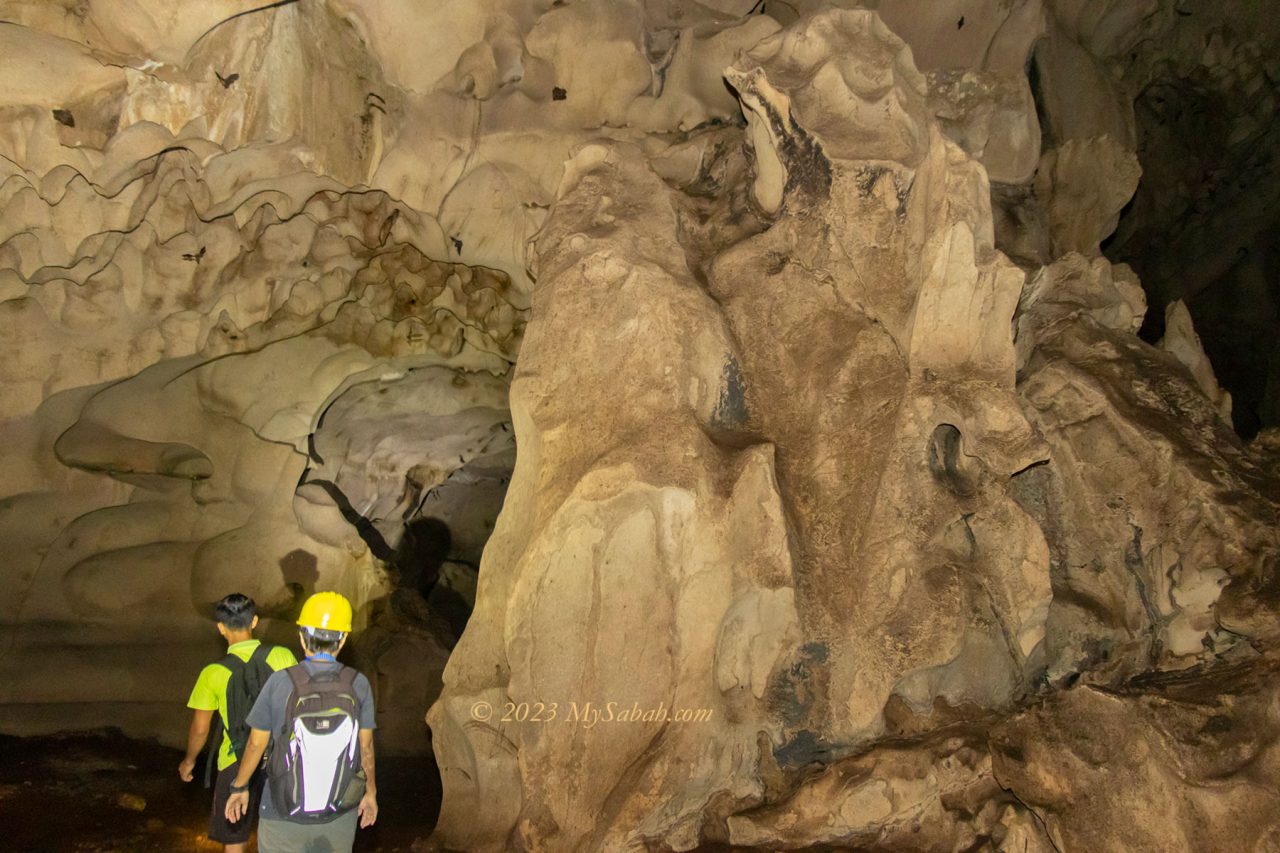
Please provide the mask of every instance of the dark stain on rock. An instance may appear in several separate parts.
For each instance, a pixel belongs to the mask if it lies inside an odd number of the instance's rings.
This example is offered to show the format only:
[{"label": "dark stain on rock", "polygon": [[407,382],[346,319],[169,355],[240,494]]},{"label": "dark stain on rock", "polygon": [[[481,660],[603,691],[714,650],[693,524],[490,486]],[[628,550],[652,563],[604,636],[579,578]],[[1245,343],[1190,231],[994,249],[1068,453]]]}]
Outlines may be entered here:
[{"label": "dark stain on rock", "polygon": [[814,732],[807,730],[801,730],[773,750],[774,760],[780,768],[795,768],[809,765],[830,763],[833,757],[831,748],[822,742]]},{"label": "dark stain on rock", "polygon": [[70,110],[58,108],[52,110],[52,115],[55,120],[61,124],[73,129],[76,125],[74,117]]},{"label": "dark stain on rock", "polygon": [[816,700],[825,693],[828,679],[825,665],[828,658],[828,649],[824,644],[811,642],[802,646],[793,654],[789,663],[775,671],[767,691],[767,704],[780,715],[787,725],[799,727],[804,725]]},{"label": "dark stain on rock", "polygon": [[819,663],[827,663],[829,656],[829,651],[826,645],[818,642],[805,643],[801,648],[801,652],[809,659]]},{"label": "dark stain on rock", "polygon": [[713,425],[718,428],[729,429],[742,426],[747,422],[748,414],[745,393],[745,386],[740,368],[735,358],[729,356],[724,365],[719,398],[713,417]]},{"label": "dark stain on rock", "polygon": [[898,203],[895,214],[899,219],[904,219],[907,212],[907,205],[911,190],[913,186],[914,177],[911,182],[903,183],[895,173],[894,178],[895,192]]},{"label": "dark stain on rock", "polygon": [[1163,620],[1147,588],[1147,570],[1144,557],[1143,534],[1142,528],[1130,522],[1133,536],[1124,554],[1124,564],[1133,579],[1134,587],[1148,619],[1146,631],[1151,637],[1148,660],[1153,665],[1159,660],[1162,650],[1162,644],[1158,634],[1163,625]]},{"label": "dark stain on rock", "polygon": [[563,101],[567,99],[567,92],[564,88],[558,87],[554,87],[552,91],[552,101]]},{"label": "dark stain on rock", "polygon": [[855,183],[862,198],[870,196],[880,178],[890,171],[884,166],[863,166],[855,174]]},{"label": "dark stain on rock", "polygon": [[829,198],[832,176],[830,163],[823,152],[820,144],[806,133],[800,126],[795,125],[793,133],[784,137],[782,156],[788,167],[787,190],[808,193],[817,201],[824,201]]},{"label": "dark stain on rock", "polygon": [[765,119],[771,128],[773,138],[778,141],[779,149],[777,154],[787,170],[784,198],[785,205],[787,194],[799,192],[818,202],[829,199],[832,180],[832,170],[819,142],[812,137],[790,116],[786,123],[767,99],[761,97],[759,101]]}]

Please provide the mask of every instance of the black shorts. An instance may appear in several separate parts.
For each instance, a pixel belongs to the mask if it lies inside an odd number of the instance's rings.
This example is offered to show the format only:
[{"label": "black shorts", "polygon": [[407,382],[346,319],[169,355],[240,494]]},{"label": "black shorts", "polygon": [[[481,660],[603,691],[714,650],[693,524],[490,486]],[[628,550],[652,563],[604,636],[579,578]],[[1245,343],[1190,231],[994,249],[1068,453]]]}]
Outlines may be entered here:
[{"label": "black shorts", "polygon": [[232,823],[226,819],[225,809],[231,786],[238,771],[239,763],[237,762],[218,772],[216,779],[209,828],[209,840],[224,844],[240,844],[248,842],[259,808],[264,780],[264,774],[259,770],[250,781],[248,810],[239,821]]}]

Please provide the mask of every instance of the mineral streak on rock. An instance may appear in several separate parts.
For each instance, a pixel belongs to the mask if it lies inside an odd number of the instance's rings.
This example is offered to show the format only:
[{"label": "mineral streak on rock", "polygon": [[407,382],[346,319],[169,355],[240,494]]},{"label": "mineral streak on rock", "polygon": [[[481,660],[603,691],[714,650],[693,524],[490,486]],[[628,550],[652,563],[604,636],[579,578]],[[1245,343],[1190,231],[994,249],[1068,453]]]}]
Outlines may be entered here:
[{"label": "mineral streak on rock", "polygon": [[0,554],[0,728],[18,734],[73,729],[106,718],[131,734],[177,741],[188,677],[212,655],[211,603],[232,590],[258,599],[270,637],[286,644],[301,594],[339,588],[358,605],[354,657],[377,689],[383,749],[436,753],[445,792],[434,843],[451,850],[1280,850],[1276,697],[1280,648],[1280,371],[1274,279],[1277,29],[1260,4],[1041,0],[502,0],[0,2]]}]

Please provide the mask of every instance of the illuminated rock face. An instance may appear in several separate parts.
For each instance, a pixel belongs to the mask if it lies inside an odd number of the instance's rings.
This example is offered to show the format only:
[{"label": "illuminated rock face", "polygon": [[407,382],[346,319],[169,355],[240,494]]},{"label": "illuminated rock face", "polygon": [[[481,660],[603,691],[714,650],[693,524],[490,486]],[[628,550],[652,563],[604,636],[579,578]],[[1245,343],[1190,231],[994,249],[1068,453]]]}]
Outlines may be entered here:
[{"label": "illuminated rock face", "polygon": [[[690,850],[711,842],[758,849],[1269,849],[1277,843],[1273,701],[1280,556],[1274,435],[1244,446],[1229,427],[1233,409],[1186,305],[1160,289],[1164,339],[1144,344],[1145,281],[1100,254],[1142,176],[1131,83],[1179,15],[1171,5],[1014,2],[749,3],[531,2],[212,4],[179,15],[164,2],[134,3],[128,16],[94,3],[1,2],[0,44],[21,71],[0,81],[0,440],[0,601],[0,727],[31,732],[108,721],[136,734],[175,737],[190,676],[215,653],[208,606],[231,590],[254,595],[281,643],[300,593],[336,587],[358,604],[355,659],[378,689],[386,749],[435,752],[445,787],[438,837],[451,850]],[[1252,53],[1221,51],[1237,76],[1256,77]]]}]

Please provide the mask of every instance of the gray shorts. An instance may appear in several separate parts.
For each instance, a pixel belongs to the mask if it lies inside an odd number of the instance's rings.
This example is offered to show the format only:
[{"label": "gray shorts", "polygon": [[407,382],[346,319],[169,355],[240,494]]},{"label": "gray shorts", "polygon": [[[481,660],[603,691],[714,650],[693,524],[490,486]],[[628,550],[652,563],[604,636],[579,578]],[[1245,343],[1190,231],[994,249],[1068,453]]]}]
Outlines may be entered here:
[{"label": "gray shorts", "polygon": [[358,821],[357,809],[352,809],[327,824],[300,824],[285,820],[261,818],[258,827],[258,853],[351,853]]}]

